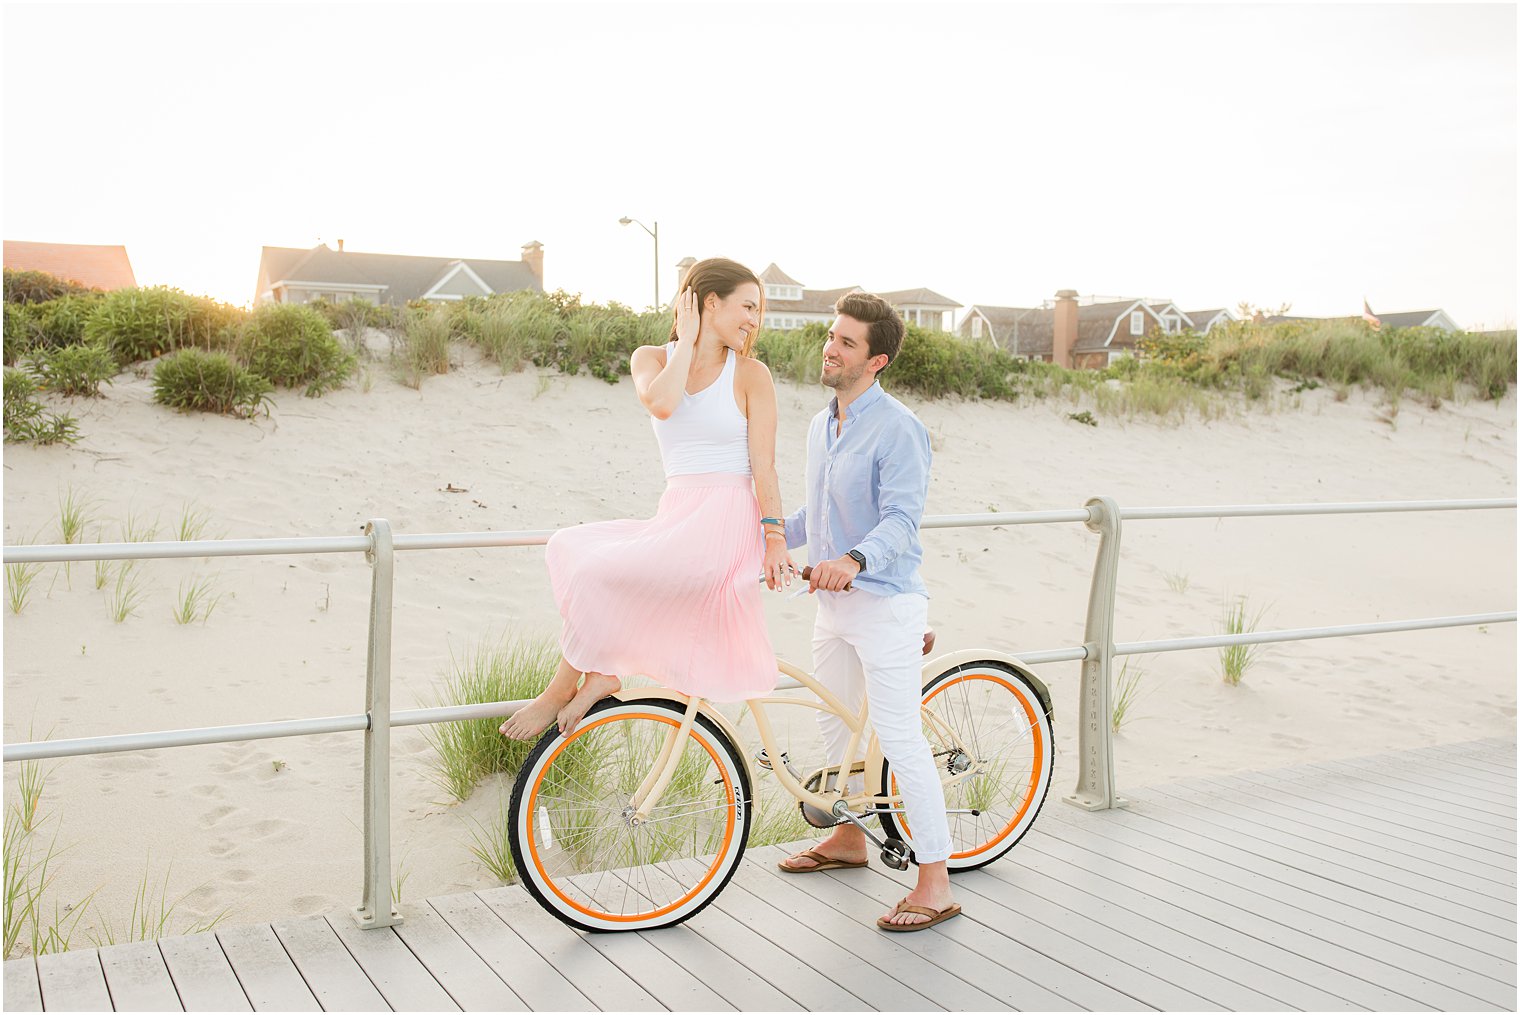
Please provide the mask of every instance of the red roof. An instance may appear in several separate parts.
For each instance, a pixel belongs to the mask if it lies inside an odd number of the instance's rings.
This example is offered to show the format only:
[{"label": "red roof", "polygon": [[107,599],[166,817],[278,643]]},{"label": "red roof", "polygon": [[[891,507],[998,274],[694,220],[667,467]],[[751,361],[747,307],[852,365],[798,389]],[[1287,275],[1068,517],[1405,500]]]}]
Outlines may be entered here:
[{"label": "red roof", "polygon": [[93,288],[108,290],[136,287],[137,283],[124,246],[47,243],[5,240],[3,244],[3,267],[15,270],[40,271]]}]

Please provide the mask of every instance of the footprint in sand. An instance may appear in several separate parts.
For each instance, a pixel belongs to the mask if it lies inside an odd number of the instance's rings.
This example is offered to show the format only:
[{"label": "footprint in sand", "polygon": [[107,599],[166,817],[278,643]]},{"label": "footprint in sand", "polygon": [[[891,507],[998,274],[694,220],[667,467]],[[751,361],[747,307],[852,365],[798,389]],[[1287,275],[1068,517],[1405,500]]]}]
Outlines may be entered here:
[{"label": "footprint in sand", "polygon": [[210,799],[217,800],[223,798],[223,791],[220,786],[213,784],[204,784],[191,787],[190,792],[198,796]]},{"label": "footprint in sand", "polygon": [[334,902],[329,897],[310,895],[294,897],[289,904],[291,911],[300,916],[318,915],[334,908]]},{"label": "footprint in sand", "polygon": [[223,875],[223,879],[235,885],[241,885],[253,880],[255,877],[255,872],[245,869],[236,869],[227,872]]},{"label": "footprint in sand", "polygon": [[220,823],[233,814],[238,812],[240,808],[224,805],[203,813],[198,821],[203,828],[210,828]]},{"label": "footprint in sand", "polygon": [[207,847],[207,852],[214,857],[223,857],[231,854],[236,850],[237,844],[235,840],[223,837],[215,840]]},{"label": "footprint in sand", "polygon": [[293,823],[288,820],[275,818],[259,821],[250,826],[249,830],[251,838],[263,840],[281,834],[291,828]]}]

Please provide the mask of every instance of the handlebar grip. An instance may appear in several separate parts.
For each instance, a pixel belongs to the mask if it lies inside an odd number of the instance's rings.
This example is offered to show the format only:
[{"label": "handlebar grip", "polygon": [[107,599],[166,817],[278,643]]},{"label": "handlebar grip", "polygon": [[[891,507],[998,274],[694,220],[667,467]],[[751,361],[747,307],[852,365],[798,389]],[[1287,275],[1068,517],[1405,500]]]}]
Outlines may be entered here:
[{"label": "handlebar grip", "polygon": [[[809,580],[812,570],[811,566],[807,565],[802,568],[800,575],[803,580]],[[843,591],[853,591],[853,583],[851,582],[846,584]]]}]

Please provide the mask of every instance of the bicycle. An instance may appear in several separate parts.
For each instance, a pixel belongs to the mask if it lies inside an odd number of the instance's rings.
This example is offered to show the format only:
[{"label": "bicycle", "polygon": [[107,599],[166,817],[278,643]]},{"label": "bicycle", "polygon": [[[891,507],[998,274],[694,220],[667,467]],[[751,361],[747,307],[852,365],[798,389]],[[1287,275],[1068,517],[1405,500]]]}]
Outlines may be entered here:
[{"label": "bicycle", "polygon": [[[568,736],[551,727],[532,748],[515,781],[509,807],[509,846],[522,883],[533,898],[564,923],[589,931],[643,930],[674,925],[698,913],[723,890],[741,861],[753,815],[753,771],[736,726],[702,699],[660,687],[623,689],[593,706]],[[1053,758],[1052,710],[1048,688],[1018,659],[996,651],[970,650],[941,655],[925,664],[922,690],[924,730],[943,780],[952,836],[951,872],[979,868],[1004,856],[1032,826],[1048,791]],[[814,828],[853,823],[880,849],[883,863],[904,871],[912,860],[912,836],[890,766],[868,726],[869,700],[854,714],[809,674],[778,658],[778,670],[817,695],[818,701],[772,694],[746,701],[763,746],[752,765],[773,773]],[[851,795],[835,764],[801,775],[778,748],[766,708],[785,704],[832,711],[851,729],[849,776],[865,775],[865,791]],[[874,815],[884,834],[878,835],[864,823]]]}]

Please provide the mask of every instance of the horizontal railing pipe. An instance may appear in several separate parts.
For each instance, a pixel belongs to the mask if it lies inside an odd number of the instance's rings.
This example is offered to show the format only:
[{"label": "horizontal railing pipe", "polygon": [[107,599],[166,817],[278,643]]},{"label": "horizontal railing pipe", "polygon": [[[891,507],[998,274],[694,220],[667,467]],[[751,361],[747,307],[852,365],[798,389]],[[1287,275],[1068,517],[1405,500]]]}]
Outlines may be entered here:
[{"label": "horizontal railing pipe", "polygon": [[4,745],[3,762],[27,761],[173,747],[227,743],[329,733],[360,731],[368,728],[368,719],[363,714],[275,721],[271,722],[47,741]]},{"label": "horizontal railing pipe", "polygon": [[47,545],[8,545],[4,547],[3,560],[8,563],[77,562],[98,560],[151,559],[357,552],[367,551],[371,542],[364,536],[346,537],[316,537],[220,540],[55,544]]},{"label": "horizontal railing pipe", "polygon": [[1122,508],[1121,515],[1124,520],[1192,519],[1207,518],[1294,516],[1383,513],[1513,509],[1517,507],[1517,499],[1489,499],[1344,503],[1322,504],[1276,504]]},{"label": "horizontal railing pipe", "polygon": [[1114,655],[1151,654],[1187,650],[1332,638],[1516,622],[1517,612],[1495,613],[1321,628],[1290,629],[1229,635],[1206,636],[1142,642],[1115,643]]}]

